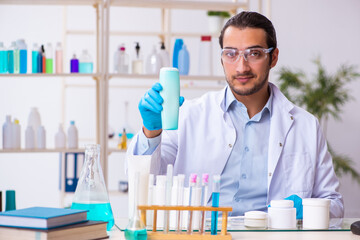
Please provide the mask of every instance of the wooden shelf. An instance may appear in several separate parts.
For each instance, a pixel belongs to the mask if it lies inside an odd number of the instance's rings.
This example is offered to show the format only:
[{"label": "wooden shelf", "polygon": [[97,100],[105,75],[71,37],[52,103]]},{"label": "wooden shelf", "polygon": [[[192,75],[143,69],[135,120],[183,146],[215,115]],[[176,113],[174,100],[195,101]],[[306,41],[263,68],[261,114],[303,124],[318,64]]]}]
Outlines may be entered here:
[{"label": "wooden shelf", "polygon": [[97,4],[101,2],[101,0],[0,0],[0,4],[19,5],[86,5],[93,6],[91,5]]},{"label": "wooden shelf", "polygon": [[[146,74],[117,74],[111,73],[113,74],[109,74],[110,78],[117,79],[158,79],[159,77],[159,75]],[[214,81],[221,81],[225,80],[225,77],[223,76],[214,76],[194,75],[180,75],[180,80],[195,80]]]},{"label": "wooden shelf", "polygon": [[68,153],[68,152],[72,153],[85,152],[85,149],[2,149],[1,148],[0,153]]},{"label": "wooden shelf", "polygon": [[13,77],[21,77],[19,78],[28,77],[34,77],[38,78],[45,77],[43,78],[54,77],[95,77],[93,78],[99,77],[102,75],[97,73],[93,74],[75,73],[64,73],[58,74],[54,73],[54,74],[41,73],[31,74],[33,73],[29,73],[27,74],[0,74],[0,78]]},{"label": "wooden shelf", "polygon": [[172,0],[111,0],[111,6],[131,7],[152,8],[157,8],[180,9],[204,10],[228,11],[230,11],[239,8],[247,8],[247,1],[238,2],[210,1],[194,1]]}]

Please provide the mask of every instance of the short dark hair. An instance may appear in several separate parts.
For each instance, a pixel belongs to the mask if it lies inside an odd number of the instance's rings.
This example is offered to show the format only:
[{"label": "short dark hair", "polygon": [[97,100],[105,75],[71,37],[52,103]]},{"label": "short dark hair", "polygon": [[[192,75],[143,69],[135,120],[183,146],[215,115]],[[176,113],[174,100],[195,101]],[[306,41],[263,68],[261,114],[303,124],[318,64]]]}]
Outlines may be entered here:
[{"label": "short dark hair", "polygon": [[276,34],[274,27],[271,21],[263,15],[256,12],[244,11],[242,11],[242,12],[234,16],[227,21],[223,28],[219,37],[219,43],[222,50],[223,46],[223,41],[224,33],[225,31],[228,27],[233,26],[237,28],[242,29],[249,27],[250,28],[258,28],[263,29],[266,33],[266,42],[269,48],[272,47],[274,48],[272,49],[276,49],[277,45]]}]

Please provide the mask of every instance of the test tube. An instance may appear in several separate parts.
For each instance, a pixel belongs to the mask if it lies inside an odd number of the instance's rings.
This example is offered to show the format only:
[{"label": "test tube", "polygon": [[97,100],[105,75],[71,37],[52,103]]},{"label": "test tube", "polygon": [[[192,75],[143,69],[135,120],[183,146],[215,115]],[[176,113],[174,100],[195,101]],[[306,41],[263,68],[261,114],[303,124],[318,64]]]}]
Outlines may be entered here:
[{"label": "test tube", "polygon": [[[194,187],[196,187],[197,174],[192,173],[189,179],[189,206],[192,206],[192,198]],[[192,223],[193,211],[189,211],[188,224],[187,234],[191,234],[193,229],[192,228]]]},{"label": "test tube", "polygon": [[[219,207],[219,203],[220,187],[220,175],[214,175],[213,178],[213,183],[212,202],[212,207]],[[218,212],[216,211],[212,211],[211,222],[211,235],[217,235],[218,216]]]},{"label": "test tube", "polygon": [[[173,170],[173,165],[169,164],[168,163],[167,168],[166,182],[165,197],[165,204],[166,206],[170,206],[171,204],[171,192],[172,188]],[[164,234],[167,234],[169,231],[169,227],[170,223],[169,222],[169,212],[170,211],[166,210],[164,216]]]},{"label": "test tube", "polygon": [[[184,183],[185,175],[181,174],[179,174],[178,177],[178,193],[177,197],[178,197],[177,201],[177,205],[183,205],[184,186]],[[178,210],[177,213],[176,219],[177,219],[176,227],[176,231],[177,233],[181,233],[181,229],[182,223],[181,218],[182,220],[182,211]]]},{"label": "test tube", "polygon": [[[206,206],[207,205],[208,183],[209,174],[206,173],[202,175],[202,187],[201,200],[201,204],[202,206]],[[201,211],[200,226],[200,234],[204,234],[205,222],[205,211]]]}]

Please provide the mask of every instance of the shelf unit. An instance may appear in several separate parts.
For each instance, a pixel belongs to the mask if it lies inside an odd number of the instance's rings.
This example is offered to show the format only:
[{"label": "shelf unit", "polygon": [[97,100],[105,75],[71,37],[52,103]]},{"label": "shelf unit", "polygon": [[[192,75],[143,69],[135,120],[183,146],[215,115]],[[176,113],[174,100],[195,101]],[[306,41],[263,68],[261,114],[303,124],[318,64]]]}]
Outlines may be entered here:
[{"label": "shelf unit", "polygon": [[[144,74],[139,75],[129,74],[114,74],[109,71],[109,40],[110,36],[157,36],[164,41],[167,49],[172,49],[170,45],[172,38],[180,36],[185,37],[198,37],[209,33],[197,33],[173,32],[171,28],[171,10],[176,9],[201,10],[219,10],[228,11],[234,13],[239,9],[249,10],[249,0],[240,1],[234,0],[232,2],[214,1],[162,0],[34,0],[30,1],[26,0],[0,0],[0,7],[2,4],[15,5],[34,5],[93,6],[96,12],[96,31],[67,30],[64,25],[63,34],[63,46],[66,50],[66,44],[65,35],[72,34],[96,34],[96,46],[97,72],[93,74],[75,74],[71,73],[55,74],[14,74],[0,75],[0,80],[7,77],[24,78],[49,78],[90,77],[95,80],[96,96],[96,142],[101,145],[101,163],[103,170],[106,184],[107,184],[108,168],[108,155],[114,152],[125,152],[122,150],[108,147],[108,134],[109,111],[108,107],[109,103],[109,80],[114,79],[120,83],[125,79],[141,79],[156,80],[159,76]],[[125,31],[110,31],[110,7],[154,8],[161,9],[161,31],[157,32]],[[219,88],[224,86],[224,76],[181,76],[181,79],[187,81],[214,81],[219,83]],[[46,149],[44,150],[1,150],[0,153],[58,153],[63,154],[67,152],[74,152],[74,150],[64,149]],[[258,0],[259,12],[262,12],[262,2],[267,1],[267,15],[270,16],[270,0],[262,0]],[[135,86],[123,84],[117,87],[126,88],[130,88]],[[84,149],[76,149],[75,151],[84,151]]]}]

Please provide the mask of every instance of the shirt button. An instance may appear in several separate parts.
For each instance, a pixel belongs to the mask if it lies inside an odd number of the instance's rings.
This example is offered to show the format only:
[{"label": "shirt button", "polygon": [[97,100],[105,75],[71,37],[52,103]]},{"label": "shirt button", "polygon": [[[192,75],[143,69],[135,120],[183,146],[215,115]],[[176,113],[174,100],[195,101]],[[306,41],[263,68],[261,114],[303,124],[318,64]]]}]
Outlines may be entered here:
[{"label": "shirt button", "polygon": [[248,152],[249,150],[249,148],[247,147],[245,147],[245,151]]},{"label": "shirt button", "polygon": [[239,197],[235,197],[234,199],[237,203],[238,201],[239,203],[240,199]]},{"label": "shirt button", "polygon": [[271,177],[272,175],[271,171],[270,173],[269,171],[268,176]]},{"label": "shirt button", "polygon": [[243,174],[241,175],[242,179],[246,179],[247,178],[246,174]]},{"label": "shirt button", "polygon": [[232,148],[232,144],[227,145],[230,147],[228,148]]}]

